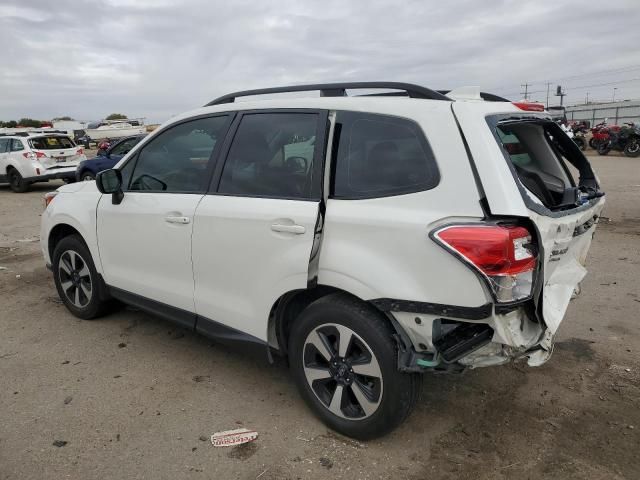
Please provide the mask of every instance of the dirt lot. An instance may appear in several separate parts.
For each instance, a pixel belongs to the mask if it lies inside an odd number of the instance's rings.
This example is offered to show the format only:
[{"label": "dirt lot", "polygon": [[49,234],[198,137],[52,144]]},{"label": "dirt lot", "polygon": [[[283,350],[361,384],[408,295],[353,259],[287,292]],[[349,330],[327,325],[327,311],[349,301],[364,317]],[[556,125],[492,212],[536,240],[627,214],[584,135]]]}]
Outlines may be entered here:
[{"label": "dirt lot", "polygon": [[[60,184],[38,185],[28,194],[16,195],[0,185],[0,346],[0,479],[70,478],[75,479],[198,479],[397,478],[420,479],[640,479],[640,163],[640,159],[602,157],[592,159],[608,195],[607,218],[599,227],[588,262],[590,273],[561,328],[555,353],[547,365],[534,369],[522,364],[466,372],[458,376],[426,376],[421,405],[401,428],[381,440],[361,444],[334,434],[313,417],[296,392],[283,362],[270,367],[247,359],[241,354],[130,308],[97,321],[78,321],[58,301],[50,274],[44,267],[37,242],[43,194]],[[256,442],[231,449],[213,447],[205,436],[242,425],[259,431]]]}]

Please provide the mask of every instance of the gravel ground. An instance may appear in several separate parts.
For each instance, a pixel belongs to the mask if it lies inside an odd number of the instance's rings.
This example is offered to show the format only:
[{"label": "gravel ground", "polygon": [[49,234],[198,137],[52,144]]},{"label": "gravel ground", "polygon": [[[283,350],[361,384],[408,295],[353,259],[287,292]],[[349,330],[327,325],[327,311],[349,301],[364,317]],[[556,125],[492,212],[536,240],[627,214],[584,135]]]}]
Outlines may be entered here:
[{"label": "gravel ground", "polygon": [[[362,444],[330,432],[311,414],[298,395],[282,361],[272,367],[130,308],[96,321],[80,321],[68,313],[57,297],[50,274],[44,267],[37,240],[43,194],[60,183],[36,185],[30,193],[19,195],[0,185],[0,407],[0,479],[70,478],[75,479],[198,479],[397,478],[420,479],[640,479],[640,331],[638,312],[640,305],[640,159],[593,157],[592,161],[608,195],[608,204],[588,258],[589,275],[560,329],[555,354],[545,366],[533,369],[521,364],[470,371],[454,376],[426,376],[421,404],[403,426],[383,439]],[[235,448],[214,448],[205,438],[215,432],[241,426],[256,429],[260,436],[255,442]]]}]

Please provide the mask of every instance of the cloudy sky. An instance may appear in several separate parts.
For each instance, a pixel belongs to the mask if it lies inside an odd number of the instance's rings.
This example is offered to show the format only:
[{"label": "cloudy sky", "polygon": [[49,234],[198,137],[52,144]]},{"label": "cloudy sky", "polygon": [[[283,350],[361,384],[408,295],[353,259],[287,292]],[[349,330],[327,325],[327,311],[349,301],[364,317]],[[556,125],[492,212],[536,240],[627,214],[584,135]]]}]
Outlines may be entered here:
[{"label": "cloudy sky", "polygon": [[516,99],[522,98],[520,84],[529,83],[533,99],[546,100],[546,82],[565,85],[568,103],[583,102],[588,91],[590,100],[610,100],[616,87],[616,98],[640,98],[640,1],[618,0],[607,2],[543,0],[464,1],[294,0],[267,1],[165,0],[0,0],[0,35],[4,64],[0,74],[0,120],[28,117],[43,119],[66,115],[83,120],[97,120],[115,111],[156,122],[203,104],[221,94],[235,90],[312,82],[350,80],[358,81],[385,80],[414,82],[437,89],[479,84],[486,90]]}]

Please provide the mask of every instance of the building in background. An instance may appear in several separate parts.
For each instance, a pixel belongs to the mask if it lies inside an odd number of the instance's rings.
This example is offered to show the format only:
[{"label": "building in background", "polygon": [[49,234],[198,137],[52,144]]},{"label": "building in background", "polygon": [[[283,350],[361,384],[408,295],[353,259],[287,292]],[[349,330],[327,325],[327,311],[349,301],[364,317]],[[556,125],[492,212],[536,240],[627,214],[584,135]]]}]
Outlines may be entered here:
[{"label": "building in background", "polygon": [[625,100],[625,101],[602,103],[593,103],[570,106],[566,106],[566,116],[569,121],[589,121],[591,126],[605,121],[609,124],[623,125],[625,123],[632,123],[640,124],[640,100]]}]

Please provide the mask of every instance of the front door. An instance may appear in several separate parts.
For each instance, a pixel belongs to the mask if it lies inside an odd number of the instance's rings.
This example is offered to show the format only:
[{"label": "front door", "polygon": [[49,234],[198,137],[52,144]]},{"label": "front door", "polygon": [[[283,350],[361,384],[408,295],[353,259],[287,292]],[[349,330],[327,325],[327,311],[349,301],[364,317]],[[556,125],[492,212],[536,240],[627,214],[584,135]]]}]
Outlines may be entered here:
[{"label": "front door", "polygon": [[[97,237],[105,282],[110,286],[141,297],[168,305],[183,312],[194,314],[194,290],[191,254],[191,240],[195,210],[207,188],[217,153],[216,144],[224,135],[229,122],[229,116],[214,116],[184,122],[171,127],[153,138],[122,167],[124,194],[121,204],[113,204],[110,195],[104,195],[100,200],[97,213]],[[195,315],[183,316],[174,311],[172,315],[193,327]]]},{"label": "front door", "polygon": [[266,341],[269,313],[275,301],[287,291],[307,288],[309,277],[309,264],[320,203],[327,113],[323,111],[275,111],[261,113],[247,112],[239,116],[234,125],[235,132],[224,165],[219,166],[211,193],[203,197],[196,210],[193,234],[193,251],[195,286],[195,304],[198,317],[197,330],[204,332],[218,332],[219,323]]}]

